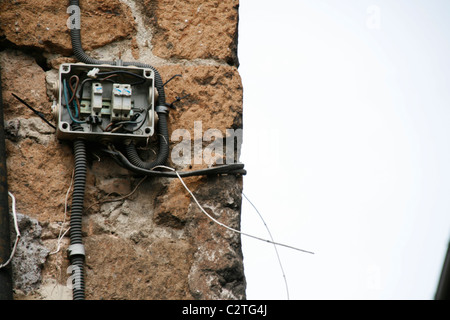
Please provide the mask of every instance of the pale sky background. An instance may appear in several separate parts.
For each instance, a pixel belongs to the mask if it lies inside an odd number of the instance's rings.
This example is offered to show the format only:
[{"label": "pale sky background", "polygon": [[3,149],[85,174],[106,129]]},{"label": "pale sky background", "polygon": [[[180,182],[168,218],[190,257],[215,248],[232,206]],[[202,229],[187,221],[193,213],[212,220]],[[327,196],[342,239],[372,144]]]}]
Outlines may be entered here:
[{"label": "pale sky background", "polygon": [[[450,0],[240,0],[239,43],[240,72],[244,89],[244,140],[241,159],[249,172],[244,179],[244,192],[257,207],[266,221],[276,241],[316,252],[311,255],[280,247],[279,252],[289,286],[290,299],[434,299],[450,235]],[[242,237],[248,299],[287,299],[286,289],[273,245]],[[267,232],[257,214],[243,199],[242,231],[268,238]]]}]

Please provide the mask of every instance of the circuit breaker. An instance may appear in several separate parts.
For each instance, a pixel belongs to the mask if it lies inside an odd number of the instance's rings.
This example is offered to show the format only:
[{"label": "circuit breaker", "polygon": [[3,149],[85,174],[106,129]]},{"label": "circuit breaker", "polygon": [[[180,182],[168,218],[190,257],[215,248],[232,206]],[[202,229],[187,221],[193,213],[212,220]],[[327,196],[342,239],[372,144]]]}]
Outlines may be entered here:
[{"label": "circuit breaker", "polygon": [[108,141],[115,142],[129,139],[138,140],[145,140],[154,134],[155,122],[154,102],[155,98],[155,75],[153,69],[130,66],[92,65],[78,63],[76,64],[62,64],[59,69],[58,88],[58,102],[54,107],[57,120],[57,137],[61,139],[74,139],[81,138],[94,141]]}]

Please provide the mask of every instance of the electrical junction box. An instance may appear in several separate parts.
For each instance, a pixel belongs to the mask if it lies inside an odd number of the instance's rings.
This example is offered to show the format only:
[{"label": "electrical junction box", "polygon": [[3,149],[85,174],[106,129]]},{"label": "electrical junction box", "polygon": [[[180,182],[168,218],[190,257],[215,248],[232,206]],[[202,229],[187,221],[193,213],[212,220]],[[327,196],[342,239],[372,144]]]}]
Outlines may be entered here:
[{"label": "electrical junction box", "polygon": [[155,133],[155,114],[154,110],[155,92],[155,75],[153,70],[149,68],[140,68],[132,66],[92,65],[77,63],[75,64],[64,64],[60,65],[57,90],[58,101],[53,107],[57,122],[57,138],[62,139],[75,139],[82,138],[93,141],[106,141],[115,142],[130,139],[137,141],[146,140]]}]

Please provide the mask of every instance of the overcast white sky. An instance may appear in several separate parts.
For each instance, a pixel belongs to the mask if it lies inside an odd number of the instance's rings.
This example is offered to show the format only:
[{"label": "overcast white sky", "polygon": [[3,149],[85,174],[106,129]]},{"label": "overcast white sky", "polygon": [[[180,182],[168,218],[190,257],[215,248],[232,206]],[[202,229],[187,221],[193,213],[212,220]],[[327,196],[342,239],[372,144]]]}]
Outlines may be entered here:
[{"label": "overcast white sky", "polygon": [[[266,221],[276,241],[314,251],[314,256],[279,247],[279,251],[289,286],[290,299],[433,299],[450,237],[450,1],[444,0],[240,0],[239,45],[240,71],[244,88],[244,141],[241,159],[249,172],[244,179],[244,192],[258,208]],[[242,237],[248,299],[287,299],[286,290],[273,245]],[[256,212],[243,200],[242,231],[268,238],[268,234]]]}]

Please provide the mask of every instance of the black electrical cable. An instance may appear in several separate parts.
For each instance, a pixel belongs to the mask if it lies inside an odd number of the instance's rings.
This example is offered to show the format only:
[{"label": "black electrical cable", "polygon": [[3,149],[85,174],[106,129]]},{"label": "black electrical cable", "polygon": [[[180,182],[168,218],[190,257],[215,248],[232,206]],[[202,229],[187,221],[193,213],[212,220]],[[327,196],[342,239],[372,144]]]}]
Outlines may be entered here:
[{"label": "black electrical cable", "polygon": [[182,77],[182,75],[180,74],[176,74],[173,76],[164,83],[163,86],[164,87],[170,82],[177,77]]},{"label": "black electrical cable", "polygon": [[56,130],[56,127],[46,119],[44,115],[40,112],[36,110],[32,107],[25,101],[13,93],[11,94],[19,101],[31,110],[45,122],[51,127]]},{"label": "black electrical cable", "polygon": [[139,130],[140,130],[143,125],[147,120],[148,116],[148,111],[145,111],[144,119],[141,122],[136,128],[134,128],[131,130],[126,129],[127,132],[135,132]]},{"label": "black electrical cable", "polygon": [[137,85],[145,83],[147,80],[146,78],[140,75],[124,70],[114,70],[116,71],[101,72],[97,73],[97,76],[109,76],[122,74],[135,77],[140,79],[140,81],[133,83],[129,84],[132,85]]},{"label": "black electrical cable", "polygon": [[[118,125],[122,125],[123,127],[122,129],[124,132],[131,133],[138,131],[143,125],[146,122],[147,118],[148,112],[149,111],[145,110],[141,112],[140,113],[136,113],[133,115],[134,119],[135,120],[126,121],[122,121],[115,123],[116,127]],[[131,129],[130,129],[126,127],[128,125],[132,125],[135,127]],[[137,121],[138,117],[143,117],[142,121]],[[144,116],[142,116],[142,112],[144,112],[145,111],[145,112]]]},{"label": "black electrical cable", "polygon": [[[148,169],[144,169],[140,167],[133,165],[120,151],[116,150],[107,149],[103,149],[104,152],[108,154],[121,166],[131,171],[139,174],[157,177],[176,178],[178,177],[177,173],[172,171],[168,172],[152,170],[153,169],[158,169],[157,166],[153,168]],[[181,178],[194,176],[217,175],[227,174],[230,175],[245,175],[247,170],[244,170],[244,164],[235,163],[237,164],[227,164],[209,168],[205,169],[196,170],[188,171],[182,171],[178,172]]]},{"label": "black electrical cable", "polygon": [[101,82],[106,81],[114,83],[114,80],[110,79],[102,78],[104,79],[97,79],[88,78],[84,79],[79,87],[79,89],[77,95],[81,101],[83,99],[84,91],[85,84],[89,82],[95,82],[93,81]]}]

